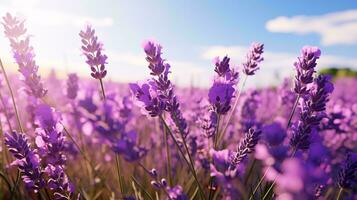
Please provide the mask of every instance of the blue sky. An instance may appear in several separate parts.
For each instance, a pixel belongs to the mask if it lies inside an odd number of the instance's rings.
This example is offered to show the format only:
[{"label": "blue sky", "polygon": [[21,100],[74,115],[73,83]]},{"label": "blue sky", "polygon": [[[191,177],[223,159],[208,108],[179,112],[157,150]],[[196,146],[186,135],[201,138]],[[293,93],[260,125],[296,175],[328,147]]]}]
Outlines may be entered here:
[{"label": "blue sky", "polygon": [[[252,42],[256,41],[264,43],[266,48],[265,61],[256,77],[248,82],[252,85],[259,85],[276,84],[285,76],[291,76],[293,72],[293,63],[303,45],[315,45],[320,47],[323,53],[319,67],[336,66],[349,66],[357,69],[357,1],[300,1],[202,1],[133,1],[110,0],[94,1],[64,0],[60,1],[50,0],[2,0],[0,4],[0,13],[11,12],[25,19],[37,56],[37,61],[42,69],[41,73],[46,74],[50,68],[55,68],[62,77],[69,72],[77,72],[82,76],[89,76],[89,71],[80,52],[80,41],[78,33],[87,23],[91,23],[97,31],[100,40],[104,43],[105,51],[109,57],[108,62],[109,78],[114,80],[128,82],[138,81],[146,78],[148,74],[141,44],[145,39],[152,38],[161,43],[164,48],[164,56],[171,63],[174,80],[181,85],[188,85],[192,83],[198,86],[208,86],[213,75],[213,66],[211,62],[214,56],[223,56],[227,53],[232,59],[234,64],[239,65],[244,60],[247,49]],[[6,38],[0,37],[0,54],[11,65],[11,55]]]}]

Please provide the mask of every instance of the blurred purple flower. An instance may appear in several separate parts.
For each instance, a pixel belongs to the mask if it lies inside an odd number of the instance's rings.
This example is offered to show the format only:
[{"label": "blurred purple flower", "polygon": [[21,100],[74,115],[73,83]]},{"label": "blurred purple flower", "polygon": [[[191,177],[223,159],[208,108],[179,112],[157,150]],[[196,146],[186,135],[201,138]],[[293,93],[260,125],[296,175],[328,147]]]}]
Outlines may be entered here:
[{"label": "blurred purple flower", "polygon": [[183,188],[179,185],[177,185],[173,187],[167,189],[168,194],[170,198],[166,198],[168,199],[175,200],[187,200],[189,199],[187,195],[184,193]]},{"label": "blurred purple flower", "polygon": [[273,146],[281,145],[287,135],[285,130],[280,123],[276,122],[269,124],[262,127],[262,131],[264,140],[270,145]]},{"label": "blurred purple flower", "polygon": [[211,149],[210,151],[213,161],[210,166],[210,175],[211,177],[215,177],[218,181],[219,183],[224,184],[230,181],[234,178],[235,178],[237,174],[235,170],[231,170],[230,167],[232,163],[232,158],[234,158],[234,152],[231,151],[227,149],[222,150],[218,151]]},{"label": "blurred purple flower", "polygon": [[14,54],[14,58],[19,67],[19,71],[23,76],[24,82],[27,86],[26,93],[37,98],[41,98],[45,96],[48,90],[44,89],[41,78],[38,74],[38,67],[34,59],[35,55],[33,48],[30,44],[30,39],[28,35],[26,35],[26,30],[24,26],[24,21],[21,21],[11,15],[11,14],[7,13],[3,18],[4,22],[2,23],[5,29],[5,36],[9,39],[13,54]]},{"label": "blurred purple flower", "polygon": [[231,106],[231,102],[234,96],[235,91],[234,87],[235,86],[230,83],[223,82],[219,81],[215,81],[210,89],[208,93],[209,101],[213,106],[216,113],[224,115],[225,114],[230,110]]},{"label": "blurred purple flower", "polygon": [[255,90],[252,90],[247,92],[244,98],[241,109],[240,114],[240,120],[241,128],[243,132],[247,132],[251,128],[260,128],[260,123],[259,123],[257,118],[257,114],[256,114],[259,107],[261,101],[260,97],[259,92]]},{"label": "blurred purple flower", "polygon": [[138,141],[137,134],[135,131],[132,131],[122,134],[121,139],[118,140],[116,144],[114,144],[113,149],[115,152],[123,155],[125,160],[129,162],[133,162],[138,160],[145,156],[147,152],[147,149],[138,145]]},{"label": "blurred purple flower", "polygon": [[67,97],[70,99],[75,99],[77,97],[78,89],[79,91],[78,80],[78,76],[74,73],[72,73],[68,75],[67,84]]},{"label": "blurred purple flower", "polygon": [[341,188],[348,189],[352,189],[352,188],[356,189],[357,183],[357,154],[355,153],[350,153],[346,155],[348,156],[347,157],[341,168],[339,172],[338,180],[338,184]]},{"label": "blurred purple flower", "polygon": [[35,112],[36,114],[36,118],[39,123],[39,128],[36,129],[36,133],[37,135],[36,140],[36,144],[39,149],[40,156],[45,160],[45,163],[55,165],[62,165],[66,162],[66,157],[64,154],[64,142],[65,138],[63,134],[63,126],[59,122],[60,118],[53,108],[45,104],[43,104],[38,106]]}]

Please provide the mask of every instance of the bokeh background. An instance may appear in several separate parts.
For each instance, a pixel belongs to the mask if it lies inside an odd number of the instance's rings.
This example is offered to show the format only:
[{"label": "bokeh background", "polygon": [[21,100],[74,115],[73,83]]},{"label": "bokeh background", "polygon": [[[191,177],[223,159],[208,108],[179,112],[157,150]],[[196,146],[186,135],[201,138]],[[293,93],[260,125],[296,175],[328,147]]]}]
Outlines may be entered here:
[{"label": "bokeh background", "polygon": [[[97,31],[99,38],[104,44],[105,52],[109,56],[107,68],[109,79],[122,82],[133,82],[145,79],[148,75],[147,66],[141,44],[146,39],[154,39],[161,43],[164,48],[165,56],[172,65],[172,74],[174,82],[181,86],[188,86],[209,87],[213,75],[213,67],[211,60],[216,56],[229,55],[238,66],[244,58],[248,48],[251,42],[257,41],[265,44],[265,60],[256,78],[248,81],[248,86],[263,86],[279,84],[284,77],[293,75],[293,62],[299,54],[301,47],[307,44],[319,46],[322,50],[322,56],[317,69],[341,75],[353,75],[357,67],[357,1],[322,0],[280,1],[275,0],[271,1],[254,0],[250,1],[191,1],[187,0],[179,1],[100,0],[96,1],[92,0],[0,0],[0,13],[10,12],[25,19],[37,57],[36,59],[40,66],[40,74],[46,77],[54,68],[57,76],[62,77],[71,72],[77,72],[80,76],[88,77],[89,70],[80,51],[80,40],[78,33],[87,24],[92,24]],[[14,73],[17,69],[11,56],[8,42],[5,37],[0,37],[0,53],[1,57]],[[345,68],[353,71],[341,70],[325,70],[329,68]]]}]

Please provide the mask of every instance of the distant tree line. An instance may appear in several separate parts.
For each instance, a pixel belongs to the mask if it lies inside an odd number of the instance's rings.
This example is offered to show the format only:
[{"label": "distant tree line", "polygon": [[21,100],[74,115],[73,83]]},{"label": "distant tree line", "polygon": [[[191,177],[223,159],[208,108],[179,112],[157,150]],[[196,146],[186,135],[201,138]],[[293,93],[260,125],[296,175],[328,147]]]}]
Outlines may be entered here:
[{"label": "distant tree line", "polygon": [[327,74],[331,75],[335,78],[344,77],[357,77],[357,71],[350,68],[339,68],[334,67],[330,68],[326,68],[319,71],[320,74]]}]

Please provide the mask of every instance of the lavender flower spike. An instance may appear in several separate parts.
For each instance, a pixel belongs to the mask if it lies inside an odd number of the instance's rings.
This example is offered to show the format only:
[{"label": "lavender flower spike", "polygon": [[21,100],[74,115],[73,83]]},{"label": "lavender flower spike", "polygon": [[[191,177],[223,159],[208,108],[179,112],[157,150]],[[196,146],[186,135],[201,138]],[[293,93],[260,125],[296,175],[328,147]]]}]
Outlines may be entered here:
[{"label": "lavender flower spike", "polygon": [[246,134],[244,139],[239,145],[237,151],[231,161],[231,167],[236,168],[239,163],[246,157],[248,153],[250,153],[254,151],[254,148],[258,142],[261,134],[261,131],[259,130],[255,130],[251,128],[250,128]]},{"label": "lavender flower spike", "polygon": [[90,66],[91,70],[92,71],[91,76],[96,79],[102,79],[106,76],[107,72],[105,68],[105,64],[107,64],[107,56],[104,54],[102,54],[103,48],[103,44],[98,41],[98,37],[96,36],[95,35],[95,31],[91,26],[87,26],[85,30],[80,31],[79,36],[80,34],[82,44],[83,44],[81,48],[83,53],[86,57],[87,58],[86,63]]},{"label": "lavender flower spike", "polygon": [[[165,110],[170,113],[170,117],[176,126],[177,130],[184,136],[186,137],[189,131],[188,126],[186,121],[183,117],[180,109],[180,105],[174,93],[173,85],[167,76],[170,72],[170,66],[168,63],[164,63],[164,61],[161,57],[161,50],[162,48],[160,44],[155,43],[151,41],[146,41],[143,46],[144,50],[146,54],[146,59],[149,63],[149,68],[152,72],[150,74],[154,76],[153,80],[149,83],[152,89],[156,91],[158,98],[165,106]],[[161,103],[156,103],[157,105],[161,105]]]},{"label": "lavender flower spike", "polygon": [[347,156],[346,160],[341,169],[339,173],[338,181],[338,185],[342,188],[347,189],[353,188],[357,186],[357,154],[355,153],[349,153]]},{"label": "lavender flower spike", "polygon": [[41,98],[45,96],[47,91],[43,86],[41,81],[41,77],[37,74],[38,70],[38,67],[34,60],[35,54],[31,45],[30,47],[30,41],[29,36],[26,35],[26,30],[24,26],[24,22],[19,20],[15,17],[12,17],[8,12],[5,17],[3,17],[4,22],[2,23],[5,29],[5,36],[9,39],[10,43],[14,56],[15,60],[19,67],[19,72],[24,76],[24,83],[29,87],[25,90],[28,94],[37,98]]},{"label": "lavender flower spike", "polygon": [[53,191],[54,191],[53,195],[56,200],[70,200],[73,195],[74,189],[73,185],[69,182],[69,180],[62,167],[57,165],[58,166],[54,166],[50,164],[50,165],[47,166],[45,171],[46,171],[49,177],[48,182],[48,187]]},{"label": "lavender flower spike", "polygon": [[246,57],[247,57],[247,59],[245,63],[243,63],[243,71],[246,75],[250,76],[255,74],[255,73],[259,68],[258,64],[262,61],[263,61],[263,59],[262,55],[264,51],[264,44],[258,43],[253,43],[251,46],[249,51]]},{"label": "lavender flower spike", "polygon": [[36,151],[32,150],[25,135],[15,132],[11,133],[13,134],[5,133],[5,144],[16,159],[11,165],[17,165],[20,170],[22,174],[22,178],[25,183],[26,187],[33,190],[34,192],[38,192],[38,190],[42,188],[45,184],[43,177],[43,173],[40,166],[40,159]]},{"label": "lavender flower spike", "polygon": [[301,55],[302,56],[298,57],[298,61],[294,63],[297,73],[295,77],[295,85],[294,90],[298,95],[302,95],[307,94],[309,90],[307,87],[307,85],[313,82],[313,75],[315,72],[315,68],[317,64],[317,59],[319,59],[321,55],[321,50],[317,47],[308,46],[304,46],[301,51]]},{"label": "lavender flower spike", "polygon": [[235,91],[235,87],[234,87],[237,83],[239,79],[239,74],[235,70],[230,68],[230,64],[229,63],[230,59],[226,55],[221,61],[219,57],[216,57],[213,61],[215,65],[215,71],[218,76],[214,80],[213,84],[209,90],[208,94],[209,98],[209,101],[213,108],[216,113],[224,115],[230,110],[231,106],[231,100],[233,99]]},{"label": "lavender flower spike", "polygon": [[326,109],[326,103],[329,101],[328,96],[333,90],[333,86],[331,82],[329,77],[321,75],[319,75],[315,80],[314,88],[310,89],[309,95],[302,99],[301,104],[301,110],[300,119],[295,127],[293,127],[293,134],[290,143],[295,149],[308,149],[311,143],[310,138],[311,134],[316,132],[319,124],[326,115],[325,111]]}]

